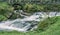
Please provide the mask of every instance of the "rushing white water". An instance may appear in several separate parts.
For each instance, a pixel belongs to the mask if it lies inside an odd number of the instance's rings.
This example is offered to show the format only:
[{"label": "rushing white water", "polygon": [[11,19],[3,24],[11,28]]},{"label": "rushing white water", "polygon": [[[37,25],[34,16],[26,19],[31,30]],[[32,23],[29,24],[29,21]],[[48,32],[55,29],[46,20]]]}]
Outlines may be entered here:
[{"label": "rushing white water", "polygon": [[[26,14],[28,14],[23,12],[23,11],[19,11],[21,12],[16,14],[21,14],[20,15],[25,17],[21,19],[19,18],[14,20],[10,20],[4,21],[0,23],[0,30],[13,30],[25,32],[31,29],[37,28],[37,26],[38,22],[39,22],[48,17],[49,15],[49,17],[60,16],[60,15],[59,11],[58,13],[54,12],[50,12],[48,15],[44,12],[37,12],[32,14],[34,15],[28,16],[22,14],[22,13]],[[16,13],[16,11],[14,12]]]},{"label": "rushing white water", "polygon": [[[11,30],[24,31],[25,32],[31,29],[36,26],[39,21],[41,21],[44,17],[45,16],[41,13],[43,12],[37,12],[33,14],[33,15],[25,17],[27,16],[25,14],[23,19],[18,18],[20,19],[10,20],[8,20],[0,23],[0,29],[6,30],[9,29],[7,30]],[[20,13],[22,17],[23,14]],[[41,19],[41,20],[40,20],[40,19]]]}]

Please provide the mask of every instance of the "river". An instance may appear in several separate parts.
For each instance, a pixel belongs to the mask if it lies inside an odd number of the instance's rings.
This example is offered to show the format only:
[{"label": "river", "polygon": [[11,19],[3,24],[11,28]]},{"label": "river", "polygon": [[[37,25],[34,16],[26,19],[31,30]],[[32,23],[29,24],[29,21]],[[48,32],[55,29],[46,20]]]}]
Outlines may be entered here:
[{"label": "river", "polygon": [[[27,14],[27,13],[25,13],[22,11],[21,10],[19,11],[20,12],[19,14],[23,17],[25,18],[19,18],[14,20],[7,20],[7,21],[2,21],[2,22],[0,22],[0,30],[6,30],[7,31],[8,30],[8,31],[11,31],[12,30],[20,31],[20,32],[26,32],[30,30],[32,30],[37,28],[37,25],[40,21],[42,21],[46,18],[48,17],[60,16],[60,12],[49,12],[48,14],[46,12],[35,12],[35,13],[33,13],[32,15],[29,16],[23,15],[23,14]],[[14,11],[16,13],[16,11]],[[23,13],[23,14],[22,13]]]}]

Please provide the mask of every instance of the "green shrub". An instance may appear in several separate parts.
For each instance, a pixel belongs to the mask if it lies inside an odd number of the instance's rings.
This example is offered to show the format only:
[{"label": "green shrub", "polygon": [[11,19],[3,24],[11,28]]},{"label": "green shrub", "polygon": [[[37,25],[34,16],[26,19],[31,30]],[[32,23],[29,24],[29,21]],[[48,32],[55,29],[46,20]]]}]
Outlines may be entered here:
[{"label": "green shrub", "polygon": [[6,3],[5,2],[1,2],[0,5],[0,14],[5,14],[5,13],[13,11],[13,8]]},{"label": "green shrub", "polygon": [[0,21],[8,20],[7,19],[5,16],[1,15],[0,16]]},{"label": "green shrub", "polygon": [[26,12],[36,12],[44,10],[44,6],[43,5],[31,4],[28,3],[26,4],[25,5],[23,8]]},{"label": "green shrub", "polygon": [[41,31],[39,30],[43,31],[47,29],[50,25],[55,23],[57,21],[57,17],[51,17],[53,18],[48,18],[43,21],[41,21],[38,25],[38,30],[36,31]]},{"label": "green shrub", "polygon": [[6,19],[8,15],[9,17],[9,13],[13,12],[13,7],[12,7],[5,2],[0,2],[0,15],[2,15],[6,17]]}]

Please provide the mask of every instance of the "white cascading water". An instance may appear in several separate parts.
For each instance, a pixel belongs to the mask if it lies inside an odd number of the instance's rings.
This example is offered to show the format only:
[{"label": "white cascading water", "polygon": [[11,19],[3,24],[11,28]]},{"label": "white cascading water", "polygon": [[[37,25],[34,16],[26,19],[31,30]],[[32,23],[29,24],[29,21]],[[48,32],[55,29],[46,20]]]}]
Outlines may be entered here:
[{"label": "white cascading water", "polygon": [[[20,18],[13,20],[9,20],[1,22],[0,23],[0,30],[14,30],[18,31],[25,32],[33,28],[37,28],[37,26],[38,22],[39,22],[48,17],[45,12],[37,12],[32,14],[34,15],[28,16],[22,14],[20,13],[28,14],[23,12],[24,11],[19,11],[21,16],[24,16],[24,18],[20,19]],[[51,14],[53,14],[56,12],[50,12],[49,16],[52,17]],[[56,16],[60,16],[60,14],[59,12]],[[54,16],[56,15],[52,15]],[[15,12],[16,14],[16,11]]]}]

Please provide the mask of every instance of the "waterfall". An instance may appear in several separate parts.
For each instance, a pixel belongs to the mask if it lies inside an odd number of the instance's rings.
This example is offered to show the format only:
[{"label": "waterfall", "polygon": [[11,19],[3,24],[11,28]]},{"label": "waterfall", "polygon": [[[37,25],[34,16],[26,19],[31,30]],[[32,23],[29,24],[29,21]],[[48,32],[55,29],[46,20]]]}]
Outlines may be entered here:
[{"label": "waterfall", "polygon": [[[37,28],[37,24],[41,21],[48,17],[47,15],[46,12],[36,12],[29,16],[23,15],[25,14],[29,14],[24,12],[20,10],[19,9],[19,13],[16,12],[18,11],[13,11],[16,13],[19,14],[25,18],[20,18],[13,20],[9,20],[0,22],[0,30],[14,30],[24,32],[28,31],[32,29]],[[49,17],[60,16],[60,12],[51,12],[49,14],[48,13]]]}]

